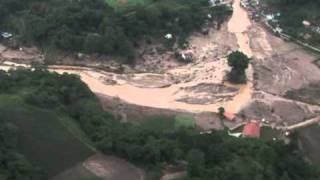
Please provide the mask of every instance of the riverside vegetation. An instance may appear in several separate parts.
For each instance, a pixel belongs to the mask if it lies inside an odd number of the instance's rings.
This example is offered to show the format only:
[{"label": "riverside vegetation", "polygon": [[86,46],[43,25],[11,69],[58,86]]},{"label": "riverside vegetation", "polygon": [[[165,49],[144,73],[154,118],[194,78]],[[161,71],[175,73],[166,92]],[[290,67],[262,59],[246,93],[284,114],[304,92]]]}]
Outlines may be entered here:
[{"label": "riverside vegetation", "polygon": [[[195,1],[191,0],[153,0],[148,3],[138,4],[117,10],[113,7],[109,6],[107,2],[103,0],[86,0],[76,1],[54,0],[43,1],[39,0],[29,0],[25,1],[15,0],[0,0],[0,19],[1,31],[5,30],[14,33],[16,42],[26,45],[37,45],[45,49],[57,48],[73,52],[96,53],[120,57],[128,62],[132,62],[135,56],[134,49],[139,47],[141,40],[146,40],[150,43],[153,41],[159,42],[170,48],[176,41],[182,46],[186,41],[186,39],[192,32],[201,30],[202,27],[210,21],[214,21],[220,24],[229,17],[232,11],[225,6],[215,7],[210,7],[207,0],[199,0]],[[167,41],[164,36],[168,33],[173,34],[173,39]],[[209,13],[212,18],[208,18]]]},{"label": "riverside vegetation", "polygon": [[[286,145],[281,142],[270,141],[246,138],[240,139],[228,136],[225,131],[215,131],[210,134],[200,134],[198,130],[193,127],[177,127],[169,123],[175,120],[168,117],[164,117],[140,123],[121,123],[111,114],[102,110],[97,99],[94,95],[78,76],[72,75],[52,73],[41,67],[37,67],[33,70],[24,69],[12,70],[8,72],[0,71],[0,95],[1,99],[0,112],[9,111],[19,113],[14,110],[17,105],[11,107],[12,98],[21,105],[28,106],[25,110],[30,112],[36,109],[66,117],[58,122],[62,122],[71,119],[75,121],[83,131],[91,144],[105,154],[118,156],[145,168],[148,173],[147,179],[157,179],[161,177],[161,169],[167,164],[179,164],[183,162],[187,162],[188,177],[183,179],[245,180],[249,179],[254,180],[316,180],[320,178],[319,169],[314,165],[308,163],[300,151],[294,137],[292,142]],[[45,168],[39,164],[26,161],[31,157],[21,151],[17,136],[26,127],[18,125],[23,121],[15,121],[12,112],[10,116],[1,116],[0,133],[0,174],[10,180],[31,179],[29,180],[47,179]],[[162,121],[168,124],[167,128],[161,128],[153,125],[152,121]],[[43,124],[49,122],[48,118],[42,117]],[[11,97],[10,101],[4,100]],[[36,139],[41,137],[33,137]]]}]

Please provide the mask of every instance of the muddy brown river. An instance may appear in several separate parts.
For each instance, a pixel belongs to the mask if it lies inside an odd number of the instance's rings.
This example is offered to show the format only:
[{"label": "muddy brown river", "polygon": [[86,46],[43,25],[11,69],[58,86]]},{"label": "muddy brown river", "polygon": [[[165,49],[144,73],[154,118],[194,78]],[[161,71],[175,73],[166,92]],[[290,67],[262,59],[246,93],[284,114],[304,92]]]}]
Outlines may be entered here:
[{"label": "muddy brown river", "polygon": [[[201,84],[221,84],[225,71],[229,68],[226,62],[226,58],[215,62],[209,61],[203,61],[183,66],[169,71],[163,74],[164,77],[169,74],[174,74],[177,76],[191,76],[193,73],[195,77],[189,81],[185,82],[175,83],[172,82],[164,87],[154,87],[150,88],[146,83],[138,85],[120,75],[106,72],[98,72],[92,69],[86,69],[78,67],[64,66],[59,66],[49,67],[49,71],[54,71],[58,73],[63,73],[78,74],[93,92],[113,97],[117,97],[126,102],[143,106],[185,111],[194,112],[203,112],[205,111],[216,112],[218,108],[222,106],[229,112],[237,113],[239,110],[250,102],[252,94],[252,77],[253,71],[251,65],[247,72],[249,82],[245,85],[234,85],[226,83],[223,86],[239,89],[231,98],[226,99],[222,98],[211,102],[201,103],[194,102],[194,103],[178,101],[180,99],[195,99],[200,98],[205,99],[209,99],[215,96],[215,94],[206,92],[197,93],[184,91],[183,89],[190,87],[196,87]],[[235,34],[238,44],[239,50],[251,57],[252,53],[249,43],[249,39],[247,31],[251,24],[246,11],[240,7],[240,0],[235,0],[233,7],[234,9],[234,13],[228,24],[228,31]],[[16,67],[14,63],[10,63],[0,67],[2,69],[7,71],[10,67]],[[208,75],[208,69],[215,69],[209,72],[211,74],[210,78],[201,78]],[[145,76],[143,74],[130,74],[131,77]],[[106,79],[110,79],[116,83],[111,84],[106,82]],[[152,79],[148,81],[152,83]],[[158,76],[160,74],[153,74]]]}]

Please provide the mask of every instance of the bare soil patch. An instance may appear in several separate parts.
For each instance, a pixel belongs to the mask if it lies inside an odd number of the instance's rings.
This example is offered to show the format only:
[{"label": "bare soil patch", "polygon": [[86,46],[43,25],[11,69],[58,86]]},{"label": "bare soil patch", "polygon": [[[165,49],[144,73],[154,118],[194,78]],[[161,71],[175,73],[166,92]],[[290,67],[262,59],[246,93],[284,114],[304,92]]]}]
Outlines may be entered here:
[{"label": "bare soil patch", "polygon": [[0,54],[1,52],[0,58],[0,62],[3,61],[8,60],[17,62],[22,63],[41,62],[43,62],[44,58],[44,57],[40,51],[36,48],[22,48],[19,50],[15,50],[8,48],[7,48],[2,45],[0,47]]},{"label": "bare soil patch", "polygon": [[184,96],[175,100],[186,103],[191,104],[213,104],[218,103],[224,101],[230,101],[238,92],[240,90],[234,87],[229,87],[221,84],[209,83],[202,83],[195,86],[182,87],[180,91],[184,91]]},{"label": "bare soil patch", "polygon": [[178,99],[176,99],[176,101],[185,103],[189,104],[208,105],[213,104],[220,103],[224,101],[230,101],[232,100],[232,96],[231,95],[227,95],[211,96],[198,96],[194,97],[186,95],[187,96],[182,97]]},{"label": "bare soil patch", "polygon": [[171,80],[169,76],[162,74],[149,74],[145,73],[147,74],[136,74],[132,76],[127,77],[126,80],[132,85],[136,87],[147,88],[163,88],[171,86],[173,83],[172,78]]},{"label": "bare soil patch", "polygon": [[95,154],[97,155],[91,157],[84,162],[83,165],[84,167],[97,176],[105,180],[113,179],[118,180],[140,180],[144,178],[144,174],[142,170],[136,167],[124,160],[111,156],[105,156],[101,154]]},{"label": "bare soil patch", "polygon": [[85,161],[70,169],[53,178],[53,180],[75,180],[84,179],[93,179],[94,177],[98,177],[104,180],[140,180],[144,179],[144,172],[140,169],[136,167],[128,162],[122,159],[111,156],[106,156],[98,153],[90,157]]},{"label": "bare soil patch", "polygon": [[299,89],[293,89],[286,92],[285,97],[295,100],[306,102],[310,104],[319,105],[320,105],[320,82],[318,82],[316,83],[310,84],[306,86]]},{"label": "bare soil patch", "polygon": [[155,116],[174,116],[178,115],[183,116],[189,116],[194,118],[196,122],[196,126],[201,129],[206,130],[218,129],[222,128],[218,115],[215,113],[210,112],[194,113],[183,111],[165,109],[150,107],[131,104],[122,100],[118,98],[107,96],[101,94],[97,94],[104,109],[111,112],[123,121],[130,121],[141,122],[150,119]]},{"label": "bare soil patch", "polygon": [[308,109],[302,109],[304,108],[294,103],[282,101],[274,101],[272,105],[272,107],[274,111],[275,114],[281,118],[283,122],[285,122],[289,124],[294,124],[302,121],[311,117],[311,112],[308,111]]},{"label": "bare soil patch", "polygon": [[51,179],[54,180],[79,180],[80,177],[80,180],[93,179],[96,177],[95,175],[85,168],[82,164],[83,163],[78,163],[77,165],[61,173],[53,178]]},{"label": "bare soil patch", "polygon": [[271,34],[267,31],[257,24],[253,24],[249,31],[250,41],[250,45],[253,50],[254,62],[253,60],[254,74],[254,82],[255,92],[253,97],[254,102],[243,110],[248,116],[252,116],[258,118],[265,118],[270,121],[279,124],[288,124],[288,125],[303,121],[308,118],[315,116],[319,111],[318,100],[319,91],[318,87],[313,84],[319,84],[320,74],[319,68],[314,63],[316,59],[318,59],[317,55],[310,53],[297,45],[283,40]]},{"label": "bare soil patch", "polygon": [[191,86],[182,88],[182,90],[186,91],[188,93],[202,93],[221,94],[225,94],[234,93],[238,91],[239,89],[233,87],[229,87],[222,84],[206,83],[202,83],[195,86]]},{"label": "bare soil patch", "polygon": [[289,90],[294,89],[298,89],[312,82],[320,81],[320,72],[313,62],[318,57],[306,51],[297,45],[283,40],[270,34],[270,33],[257,25],[255,25],[250,31],[251,45],[255,51],[256,60],[254,64],[255,74],[255,88],[272,94],[283,95]]},{"label": "bare soil patch", "polygon": [[242,110],[242,114],[245,114],[249,118],[260,119],[264,118],[270,122],[276,125],[290,125],[301,122],[305,121],[305,120],[319,115],[320,111],[320,107],[315,105],[311,105],[300,101],[291,100],[281,96],[269,94],[261,91],[256,91],[253,96],[254,101],[249,105]]},{"label": "bare soil patch", "polygon": [[274,111],[272,107],[267,103],[263,101],[257,100],[256,100],[253,102],[248,106],[243,109],[241,114],[245,114],[247,118],[252,119],[257,119],[264,118],[272,122],[280,122],[281,119],[278,116],[274,114]]}]

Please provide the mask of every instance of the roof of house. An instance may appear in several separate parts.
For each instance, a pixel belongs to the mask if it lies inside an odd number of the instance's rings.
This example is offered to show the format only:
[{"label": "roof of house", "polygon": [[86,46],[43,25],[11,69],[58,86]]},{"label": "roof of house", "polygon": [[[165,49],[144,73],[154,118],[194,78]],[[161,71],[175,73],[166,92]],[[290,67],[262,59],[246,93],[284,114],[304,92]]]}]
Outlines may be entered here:
[{"label": "roof of house", "polygon": [[236,117],[236,115],[232,113],[227,112],[223,112],[225,113],[223,114],[226,119],[232,121],[234,121]]},{"label": "roof of house", "polygon": [[309,21],[305,20],[301,22],[303,23],[302,24],[305,26],[310,26],[311,24]]},{"label": "roof of house", "polygon": [[248,137],[259,138],[260,136],[260,123],[256,120],[252,120],[244,126],[243,132],[243,136]]}]

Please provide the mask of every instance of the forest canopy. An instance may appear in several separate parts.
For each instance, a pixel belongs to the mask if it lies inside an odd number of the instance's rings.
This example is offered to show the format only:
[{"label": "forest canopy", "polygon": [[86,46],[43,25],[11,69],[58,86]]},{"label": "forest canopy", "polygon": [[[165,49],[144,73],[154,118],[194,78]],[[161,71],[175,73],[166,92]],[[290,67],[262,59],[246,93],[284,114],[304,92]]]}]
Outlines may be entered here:
[{"label": "forest canopy", "polygon": [[[107,155],[115,155],[126,159],[151,171],[154,179],[158,179],[161,175],[161,169],[166,164],[178,164],[182,162],[187,162],[188,175],[189,179],[240,180],[315,180],[319,179],[319,171],[305,160],[303,154],[299,151],[297,143],[294,139],[290,144],[286,145],[281,142],[270,141],[246,138],[240,139],[229,136],[225,131],[214,131],[210,134],[200,134],[198,130],[193,128],[165,128],[161,129],[152,125],[152,121],[171,121],[170,117],[159,118],[142,123],[122,123],[109,113],[102,110],[97,99],[85,84],[77,76],[64,74],[50,73],[45,69],[37,68],[33,71],[25,69],[6,72],[0,71],[0,96],[16,96],[30,106],[56,112],[58,114],[63,114],[75,120],[90,139],[95,147]],[[43,179],[42,174],[38,168],[34,168],[20,155],[26,171],[16,171],[14,166],[3,166],[3,164],[11,164],[16,161],[14,156],[10,158],[6,156],[0,156],[0,175],[4,173],[11,180],[19,179],[21,175],[26,175],[32,179]],[[8,134],[8,126],[3,121],[0,125],[0,140],[4,139],[7,141],[1,141],[1,152],[11,152],[16,153],[14,136]],[[14,176],[17,172],[19,176]]]},{"label": "forest canopy", "polygon": [[[280,27],[284,29],[285,32],[294,37],[302,39],[315,46],[320,46],[320,20],[319,22],[320,14],[320,1],[316,0],[266,0],[265,2],[268,8],[277,12],[280,12],[281,16],[279,18]],[[312,24],[310,27],[306,27],[303,25],[303,21],[307,21]]]},{"label": "forest canopy", "polygon": [[139,4],[117,11],[103,0],[49,0],[45,1],[39,0],[0,0],[0,31],[8,31],[14,33],[18,41],[25,44],[35,44],[42,47],[54,47],[69,51],[92,53],[96,53],[119,56],[129,59],[133,59],[135,55],[133,49],[139,45],[139,41],[148,37],[152,39],[162,40],[167,33],[174,34],[174,38],[180,38],[179,41],[183,42],[191,32],[198,31],[208,20],[208,14],[213,14],[214,20],[222,22],[231,14],[230,10],[224,6],[215,8],[211,8],[207,0],[153,0],[152,2],[144,4]]}]

